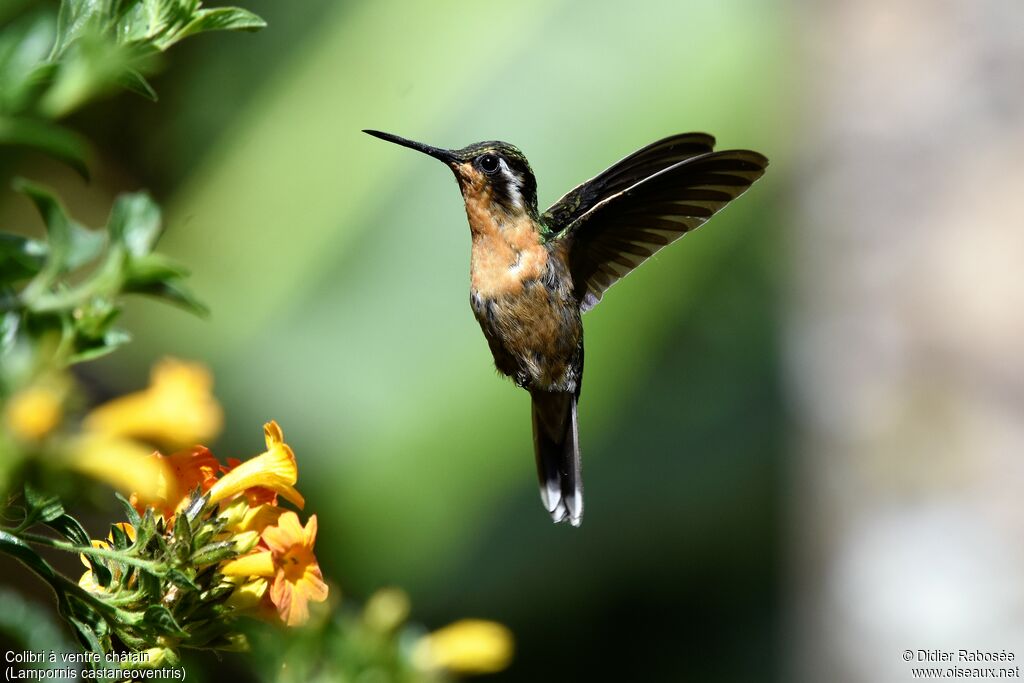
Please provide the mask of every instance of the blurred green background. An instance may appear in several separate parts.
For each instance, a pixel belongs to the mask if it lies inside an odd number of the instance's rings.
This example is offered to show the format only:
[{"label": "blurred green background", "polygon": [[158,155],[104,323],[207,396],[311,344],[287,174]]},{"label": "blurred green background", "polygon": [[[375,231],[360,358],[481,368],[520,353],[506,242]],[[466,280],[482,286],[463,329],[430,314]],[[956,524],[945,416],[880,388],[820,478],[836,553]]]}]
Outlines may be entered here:
[{"label": "blurred green background", "polygon": [[[136,337],[127,349],[81,370],[98,399],[144,386],[150,363],[163,354],[204,361],[212,367],[228,419],[220,457],[259,452],[263,421],[278,420],[300,460],[300,487],[320,519],[318,551],[325,574],[356,600],[389,583],[409,589],[416,617],[432,628],[466,615],[502,620],[518,635],[517,658],[500,680],[586,680],[600,675],[635,680],[766,681],[779,677],[781,524],[786,418],[780,391],[780,180],[786,170],[791,58],[786,13],[754,0],[650,2],[632,9],[613,2],[432,3],[251,0],[242,4],[269,21],[263,33],[194,40],[170,55],[167,72],[154,78],[159,104],[122,94],[81,111],[70,123],[96,140],[98,171],[89,185],[47,160],[30,160],[30,175],[58,186],[75,215],[98,226],[116,192],[148,187],[165,207],[168,230],[160,249],[193,268],[192,287],[214,311],[206,322],[165,306],[138,306],[124,323]],[[755,148],[773,160],[766,178],[727,211],[615,287],[586,319],[587,373],[579,416],[588,500],[582,529],[551,525],[537,498],[527,395],[496,377],[486,344],[468,306],[468,229],[456,183],[437,162],[362,135],[368,126],[449,147],[497,137],[525,151],[538,177],[542,206],[627,153],[664,135],[696,129],[716,135],[722,148]],[[28,203],[4,211],[29,219]]]}]

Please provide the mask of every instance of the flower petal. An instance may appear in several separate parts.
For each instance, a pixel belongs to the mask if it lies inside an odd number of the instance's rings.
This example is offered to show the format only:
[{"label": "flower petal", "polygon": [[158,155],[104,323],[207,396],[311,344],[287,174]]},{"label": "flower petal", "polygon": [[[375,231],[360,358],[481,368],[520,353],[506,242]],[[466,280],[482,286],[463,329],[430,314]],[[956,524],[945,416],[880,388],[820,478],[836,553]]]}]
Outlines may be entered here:
[{"label": "flower petal", "polygon": [[152,456],[150,450],[132,441],[103,435],[87,434],[73,441],[71,445],[71,455],[67,462],[68,467],[107,483],[126,494],[136,493],[141,498],[147,500],[157,499],[168,494],[169,486],[173,479],[164,463]]},{"label": "flower petal", "polygon": [[506,668],[511,660],[513,652],[513,638],[511,632],[504,626],[495,622],[472,619],[458,621],[423,637],[414,647],[413,660],[420,667],[426,669],[443,668],[457,673],[470,674],[494,673]]},{"label": "flower petal", "polygon": [[271,577],[275,575],[275,568],[271,551],[259,551],[230,561],[221,566],[220,571],[224,576],[255,577]]},{"label": "flower petal", "polygon": [[282,555],[286,553],[295,545],[304,545],[304,530],[296,514],[291,511],[285,511],[280,516],[275,526],[267,526],[262,533],[263,540],[275,554]]},{"label": "flower petal", "polygon": [[[269,433],[267,438],[268,450],[260,455],[240,464],[222,477],[209,490],[210,502],[215,503],[229,498],[253,487],[263,487],[280,493],[291,492],[297,480],[297,466],[294,454],[289,446],[282,441],[271,439]],[[269,423],[277,429],[273,433],[280,436],[280,429],[276,427],[276,423]]]}]

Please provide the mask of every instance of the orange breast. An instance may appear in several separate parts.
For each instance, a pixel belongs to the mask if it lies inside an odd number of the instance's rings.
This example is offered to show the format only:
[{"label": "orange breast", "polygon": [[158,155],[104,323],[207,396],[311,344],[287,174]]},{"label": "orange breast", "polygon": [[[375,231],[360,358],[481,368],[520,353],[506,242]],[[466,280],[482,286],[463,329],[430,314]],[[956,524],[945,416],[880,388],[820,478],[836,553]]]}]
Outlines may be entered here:
[{"label": "orange breast", "polygon": [[544,272],[547,266],[548,252],[541,243],[533,222],[528,216],[512,217],[496,216],[491,205],[489,189],[485,188],[479,192],[466,194],[466,209],[472,235],[471,276],[471,286],[474,291],[485,298],[495,298],[508,295],[516,296],[522,292],[524,282],[538,279]]}]

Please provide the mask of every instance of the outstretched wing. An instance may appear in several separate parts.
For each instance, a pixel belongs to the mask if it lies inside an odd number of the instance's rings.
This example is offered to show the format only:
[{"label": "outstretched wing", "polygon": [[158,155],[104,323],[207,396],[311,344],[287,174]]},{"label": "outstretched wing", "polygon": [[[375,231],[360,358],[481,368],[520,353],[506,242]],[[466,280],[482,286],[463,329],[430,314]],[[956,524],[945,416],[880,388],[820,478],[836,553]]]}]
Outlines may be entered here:
[{"label": "outstretched wing", "polygon": [[704,133],[684,133],[661,139],[631,154],[593,178],[573,188],[543,213],[542,221],[551,233],[557,234],[600,202],[632,186],[649,176],[686,159],[711,152],[716,141],[713,137]]},{"label": "outstretched wing", "polygon": [[744,149],[709,153],[687,159],[666,168],[603,200],[569,224],[558,238],[568,241],[569,267],[582,311],[588,310],[599,302],[605,290],[633,270],[654,253],[705,222],[762,176],[768,163],[767,157]]}]

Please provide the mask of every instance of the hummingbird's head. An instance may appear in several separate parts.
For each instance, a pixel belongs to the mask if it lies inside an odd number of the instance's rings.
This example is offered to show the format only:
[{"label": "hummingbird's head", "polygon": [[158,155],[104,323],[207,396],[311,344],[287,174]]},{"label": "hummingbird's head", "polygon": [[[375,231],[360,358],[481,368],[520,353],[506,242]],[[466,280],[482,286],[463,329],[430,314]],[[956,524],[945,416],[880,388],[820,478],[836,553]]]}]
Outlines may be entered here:
[{"label": "hummingbird's head", "polygon": [[466,201],[483,202],[495,213],[501,212],[510,217],[526,214],[535,220],[538,215],[535,177],[526,158],[518,148],[505,142],[495,141],[475,143],[461,149],[450,150],[434,147],[390,134],[372,130],[364,130],[367,134],[422,152],[443,162],[453,170]]}]

